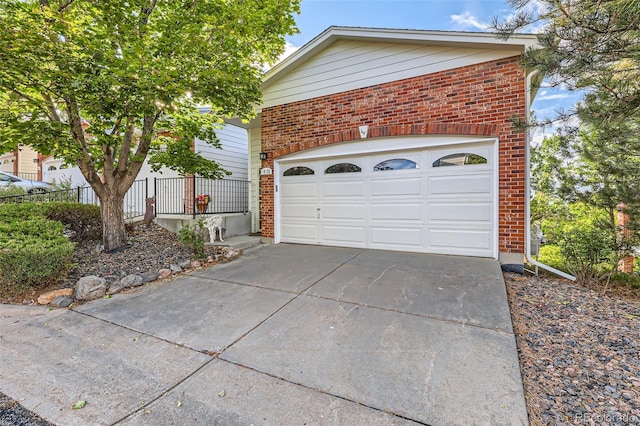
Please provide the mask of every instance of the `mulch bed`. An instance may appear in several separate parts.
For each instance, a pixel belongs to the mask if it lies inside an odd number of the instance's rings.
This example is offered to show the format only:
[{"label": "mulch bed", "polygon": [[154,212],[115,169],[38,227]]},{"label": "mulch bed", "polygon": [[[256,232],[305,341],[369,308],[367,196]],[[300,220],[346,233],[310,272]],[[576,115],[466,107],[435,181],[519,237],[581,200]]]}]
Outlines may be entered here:
[{"label": "mulch bed", "polygon": [[625,296],[604,294],[600,291],[580,287],[568,281],[544,277],[525,278],[515,274],[505,274],[507,289],[518,349],[529,416],[532,425],[582,424],[597,425],[625,425],[640,424],[640,302],[639,293],[614,288],[614,292]]}]

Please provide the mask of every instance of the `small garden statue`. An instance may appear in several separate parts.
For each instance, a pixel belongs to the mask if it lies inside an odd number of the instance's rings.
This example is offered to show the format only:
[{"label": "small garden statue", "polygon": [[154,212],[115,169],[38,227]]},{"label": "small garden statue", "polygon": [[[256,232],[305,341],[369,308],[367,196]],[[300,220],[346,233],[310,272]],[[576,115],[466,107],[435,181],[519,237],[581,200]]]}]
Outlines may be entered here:
[{"label": "small garden statue", "polygon": [[155,195],[154,197],[150,197],[145,199],[146,206],[145,210],[144,219],[145,222],[147,227],[150,227],[152,221],[154,216],[154,211]]},{"label": "small garden statue", "polygon": [[219,239],[221,242],[224,241],[222,237],[222,216],[208,216],[204,221],[204,226],[208,229],[210,238],[210,242],[214,242],[216,238],[216,229],[219,233]]}]

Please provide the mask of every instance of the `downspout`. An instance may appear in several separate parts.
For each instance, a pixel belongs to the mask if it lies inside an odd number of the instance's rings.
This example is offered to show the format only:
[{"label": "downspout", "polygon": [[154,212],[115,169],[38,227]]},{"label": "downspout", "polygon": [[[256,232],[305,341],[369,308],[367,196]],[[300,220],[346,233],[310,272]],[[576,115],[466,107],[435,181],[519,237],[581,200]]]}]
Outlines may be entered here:
[{"label": "downspout", "polygon": [[[564,272],[535,260],[531,254],[531,232],[530,209],[530,133],[528,130],[525,135],[525,219],[525,256],[527,261],[533,265],[559,276],[575,282],[575,277]],[[531,95],[531,81],[539,72],[537,69],[528,74],[526,78],[525,109],[527,120],[530,113],[530,106],[532,102]]]}]

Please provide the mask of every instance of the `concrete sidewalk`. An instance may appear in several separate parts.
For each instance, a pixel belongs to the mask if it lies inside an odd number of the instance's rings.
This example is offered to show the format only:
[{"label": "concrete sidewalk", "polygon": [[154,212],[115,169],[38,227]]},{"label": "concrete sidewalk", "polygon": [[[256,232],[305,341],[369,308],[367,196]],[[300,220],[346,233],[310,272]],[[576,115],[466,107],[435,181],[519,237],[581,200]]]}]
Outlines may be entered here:
[{"label": "concrete sidewalk", "polygon": [[[514,339],[502,276],[496,260],[311,246],[277,245],[253,249],[236,261],[140,288],[136,291],[84,304],[73,310],[50,310],[42,307],[0,306],[0,390],[45,418],[59,424],[194,424],[527,424],[527,418]],[[77,400],[87,400],[87,405],[78,411],[71,408]]]}]

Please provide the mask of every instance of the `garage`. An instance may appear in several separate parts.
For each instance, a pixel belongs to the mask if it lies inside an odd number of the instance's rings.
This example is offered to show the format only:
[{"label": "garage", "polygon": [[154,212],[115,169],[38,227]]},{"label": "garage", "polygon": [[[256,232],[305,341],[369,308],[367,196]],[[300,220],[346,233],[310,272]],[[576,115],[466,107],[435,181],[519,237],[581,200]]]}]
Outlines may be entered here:
[{"label": "garage", "polygon": [[497,257],[495,141],[472,142],[459,140],[455,143],[434,136],[409,140],[386,140],[359,142],[327,146],[284,157],[276,162],[277,220],[276,239],[283,242],[488,257]]}]

